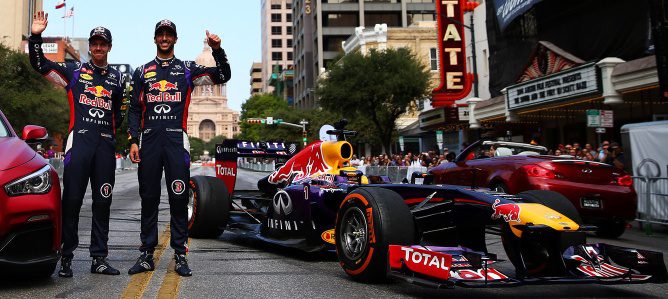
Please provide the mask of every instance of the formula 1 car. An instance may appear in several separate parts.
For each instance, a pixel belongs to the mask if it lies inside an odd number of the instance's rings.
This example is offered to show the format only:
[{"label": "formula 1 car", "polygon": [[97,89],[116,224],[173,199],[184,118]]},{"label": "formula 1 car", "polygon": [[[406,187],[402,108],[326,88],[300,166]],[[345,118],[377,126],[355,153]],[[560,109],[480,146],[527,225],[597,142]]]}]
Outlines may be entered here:
[{"label": "formula 1 car", "polygon": [[[227,139],[216,150],[216,178],[198,176],[191,178],[190,231],[193,236],[216,237],[224,230],[240,233],[268,242],[307,251],[335,250],[342,269],[356,281],[376,281],[392,277],[416,284],[438,288],[460,286],[509,286],[523,284],[578,283],[624,284],[631,283],[666,282],[667,274],[662,253],[602,244],[587,244],[585,233],[596,227],[584,226],[577,211],[566,198],[556,192],[536,190],[510,195],[486,189],[461,186],[428,184],[434,178],[428,174],[414,174],[412,183],[396,184],[381,176],[368,176],[347,165],[352,156],[352,146],[344,138],[355,133],[345,130],[340,123],[336,128],[331,127],[321,139],[311,143],[293,156],[294,147],[279,143],[254,143]],[[288,159],[286,163],[258,182],[259,193],[233,192],[236,178],[237,157],[270,157]],[[514,269],[509,271],[498,267],[503,261],[487,250],[485,235],[490,232],[501,236],[504,249]],[[415,179],[421,179],[423,184],[415,184]]]}]

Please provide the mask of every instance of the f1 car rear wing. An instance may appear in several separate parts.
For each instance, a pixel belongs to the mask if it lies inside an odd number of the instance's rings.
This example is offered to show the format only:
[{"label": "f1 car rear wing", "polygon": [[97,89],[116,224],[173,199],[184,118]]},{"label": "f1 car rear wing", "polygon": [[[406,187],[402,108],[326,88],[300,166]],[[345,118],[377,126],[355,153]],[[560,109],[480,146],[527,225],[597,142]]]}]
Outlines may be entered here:
[{"label": "f1 car rear wing", "polygon": [[216,152],[215,156],[216,162],[216,177],[224,181],[230,195],[234,190],[237,171],[237,158],[242,157],[269,158],[288,159],[299,151],[299,142],[293,142],[263,141],[257,142],[232,139],[225,139],[222,144],[216,144]]}]

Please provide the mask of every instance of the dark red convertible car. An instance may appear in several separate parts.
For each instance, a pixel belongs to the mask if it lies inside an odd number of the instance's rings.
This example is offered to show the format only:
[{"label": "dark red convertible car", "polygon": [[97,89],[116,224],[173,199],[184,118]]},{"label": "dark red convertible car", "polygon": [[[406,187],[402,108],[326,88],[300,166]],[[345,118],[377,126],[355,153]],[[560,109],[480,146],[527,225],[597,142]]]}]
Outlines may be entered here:
[{"label": "dark red convertible car", "polygon": [[0,275],[8,275],[25,274],[33,276],[50,276],[53,272],[59,257],[61,225],[61,197],[59,179],[56,172],[43,157],[37,154],[27,143],[32,143],[47,138],[46,128],[31,125],[25,126],[20,139],[13,130],[0,110]]},{"label": "dark red convertible car", "polygon": [[632,178],[623,171],[607,164],[576,159],[570,156],[554,156],[546,155],[547,151],[545,147],[519,143],[499,141],[478,141],[465,149],[453,162],[442,164],[428,171],[434,175],[434,183],[484,187],[512,194],[528,190],[549,190],[559,192],[570,200],[580,213],[584,222],[598,226],[597,235],[607,237],[618,237],[623,234],[627,223],[636,217],[637,197],[632,185]]}]

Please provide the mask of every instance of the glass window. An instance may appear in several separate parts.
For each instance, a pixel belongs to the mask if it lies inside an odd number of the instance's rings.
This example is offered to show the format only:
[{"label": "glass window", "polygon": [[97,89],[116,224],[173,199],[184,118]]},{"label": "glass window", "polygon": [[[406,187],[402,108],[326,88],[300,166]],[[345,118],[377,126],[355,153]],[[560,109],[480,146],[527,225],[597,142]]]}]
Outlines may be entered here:
[{"label": "glass window", "polygon": [[275,14],[271,14],[271,21],[274,22],[281,22],[282,18],[281,19],[281,14],[277,14],[279,13]]},{"label": "glass window", "polygon": [[287,52],[287,60],[291,60],[289,61],[293,60],[293,52]]},{"label": "glass window", "polygon": [[274,35],[281,35],[282,33],[282,27],[278,26],[272,26],[271,29],[271,33]]},{"label": "glass window", "polygon": [[399,12],[395,13],[365,13],[365,26],[371,28],[377,24],[381,24],[385,23],[390,27],[397,27],[401,26],[401,20],[400,13]]},{"label": "glass window", "polygon": [[407,16],[409,25],[420,21],[434,21],[436,20],[435,15],[434,13],[427,13],[418,12],[414,13],[409,13]]},{"label": "glass window", "polygon": [[430,48],[430,69],[433,70],[438,70],[438,61],[437,48]]},{"label": "glass window", "polygon": [[271,44],[272,42],[272,48],[281,48],[282,46],[282,40],[280,39],[272,39]]},{"label": "glass window", "polygon": [[290,3],[286,3],[286,9],[291,9],[292,8],[292,4]]},{"label": "glass window", "polygon": [[272,52],[272,60],[276,61],[281,60],[282,60],[282,52]]},{"label": "glass window", "polygon": [[322,3],[335,3],[333,4],[340,3],[356,3],[359,1],[357,0],[322,0]]},{"label": "glass window", "polygon": [[293,40],[291,39],[287,39],[287,43],[286,47],[293,47]]},{"label": "glass window", "polygon": [[292,26],[286,26],[286,34],[288,35],[292,35]]},{"label": "glass window", "polygon": [[281,5],[279,4],[272,4],[271,7],[271,9],[281,9]]},{"label": "glass window", "polygon": [[342,51],[342,42],[346,40],[347,40],[348,36],[324,36],[323,39],[324,44],[323,46],[323,50],[326,51]]},{"label": "glass window", "polygon": [[286,21],[288,22],[292,22],[292,15],[293,14],[289,13],[287,14],[286,15]]},{"label": "glass window", "polygon": [[332,27],[355,27],[359,26],[358,15],[357,13],[329,13],[325,14],[325,18],[323,21],[323,26]]}]

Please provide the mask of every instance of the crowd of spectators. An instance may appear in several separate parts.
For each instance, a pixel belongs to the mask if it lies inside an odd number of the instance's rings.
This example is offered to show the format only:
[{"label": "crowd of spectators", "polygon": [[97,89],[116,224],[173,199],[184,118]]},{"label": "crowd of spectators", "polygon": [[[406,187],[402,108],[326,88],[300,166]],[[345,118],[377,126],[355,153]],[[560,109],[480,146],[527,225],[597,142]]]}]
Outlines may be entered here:
[{"label": "crowd of spectators", "polygon": [[434,151],[430,151],[416,154],[409,152],[405,154],[394,154],[390,155],[386,154],[382,154],[375,156],[363,156],[358,158],[355,154],[350,161],[350,166],[412,166],[433,167],[443,163],[449,162],[454,160],[456,156],[454,152],[449,152],[446,148],[443,154],[439,154]]},{"label": "crowd of spectators", "polygon": [[560,144],[554,149],[548,151],[548,155],[563,156],[567,156],[587,161],[592,161],[601,162],[612,165],[623,170],[624,166],[624,155],[622,147],[616,142],[610,142],[606,140],[602,142],[599,146],[595,148],[589,143],[587,143],[582,146],[577,142],[570,144]]}]

